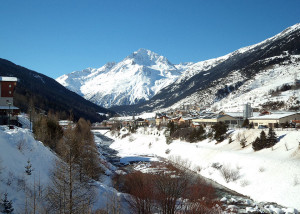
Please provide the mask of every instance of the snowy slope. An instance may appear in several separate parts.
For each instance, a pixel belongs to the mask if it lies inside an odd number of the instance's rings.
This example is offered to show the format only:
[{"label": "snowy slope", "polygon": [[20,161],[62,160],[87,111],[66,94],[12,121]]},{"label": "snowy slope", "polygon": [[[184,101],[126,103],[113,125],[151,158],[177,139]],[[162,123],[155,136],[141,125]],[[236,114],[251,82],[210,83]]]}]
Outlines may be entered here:
[{"label": "snowy slope", "polygon": [[181,73],[174,65],[169,62],[166,58],[148,50],[141,49],[131,54],[119,63],[109,63],[98,69],[89,68],[82,71],[76,71],[57,78],[57,81],[69,89],[83,96],[87,99],[102,106],[109,107],[115,105],[128,105],[135,104],[141,101],[150,99],[154,95],[160,91],[160,89],[175,81]]},{"label": "snowy slope", "polygon": [[[262,201],[275,202],[283,206],[300,209],[300,149],[299,145],[300,137],[300,132],[296,131],[277,131],[276,133],[280,140],[274,147],[274,149],[270,148],[255,152],[253,150],[250,143],[258,136],[261,130],[237,130],[232,133],[233,142],[228,145],[228,139],[218,144],[214,141],[205,140],[197,143],[188,143],[177,140],[167,146],[163,132],[148,128],[147,130],[141,128],[137,133],[122,139],[111,136],[116,140],[110,147],[120,152],[119,155],[124,158],[129,157],[139,157],[144,156],[148,157],[155,156],[165,157],[178,156],[191,162],[191,169],[196,169],[204,176],[216,181],[221,184],[250,197],[259,202]],[[239,170],[240,177],[235,181],[231,181],[227,183],[221,175],[220,170],[216,169],[213,165],[222,165],[230,168]],[[246,148],[242,149],[236,137],[239,132],[244,133],[247,140],[247,144]]]},{"label": "snowy slope", "polygon": [[[138,106],[138,109],[145,109],[149,106],[156,110],[164,108],[175,108],[187,103],[203,106],[216,106],[218,110],[228,110],[232,108],[230,111],[241,110],[241,105],[250,102],[254,106],[259,108],[268,101],[288,101],[287,105],[283,108],[288,109],[297,105],[297,99],[299,103],[299,91],[290,91],[282,93],[279,95],[270,97],[268,92],[277,88],[285,84],[293,85],[295,81],[295,75],[300,80],[300,52],[299,48],[300,42],[300,23],[288,28],[282,32],[260,43],[251,46],[245,47],[219,58],[193,64],[184,71],[182,76],[177,79],[174,83],[168,86],[144,105]],[[295,98],[291,97],[294,93],[298,94]]]},{"label": "snowy slope", "polygon": [[[15,213],[20,213],[24,210],[25,206],[26,195],[23,188],[33,189],[35,179],[36,184],[40,181],[41,186],[45,187],[49,181],[49,172],[56,157],[48,148],[44,147],[42,143],[34,140],[33,136],[28,130],[20,129],[8,130],[7,127],[2,126],[0,132],[0,163],[2,170],[0,182],[0,197],[3,198],[3,193],[8,193],[8,199],[12,200]],[[32,165],[33,171],[32,175],[27,175],[25,172],[25,167],[29,159]],[[28,203],[32,202],[29,198]]]},{"label": "snowy slope", "polygon": [[[34,187],[37,192],[39,186],[44,190],[50,182],[49,174],[54,166],[54,160],[58,159],[54,153],[40,142],[35,140],[31,132],[27,129],[16,128],[10,131],[6,126],[0,126],[0,197],[2,200],[4,193],[8,193],[8,200],[12,200],[13,203],[14,213],[24,213],[25,206],[26,202],[29,210],[32,210],[33,206],[33,195]],[[123,194],[118,192],[112,187],[100,182],[95,182],[96,192],[98,197],[94,205],[93,209],[107,209],[107,204],[113,203],[113,200],[120,200],[122,212],[128,214],[124,197],[127,197]],[[33,170],[31,175],[27,175],[25,172],[25,168],[28,160],[29,160]],[[37,209],[39,209],[39,202],[37,199]],[[43,212],[37,211],[37,213],[45,213]]]},{"label": "snowy slope", "polygon": [[[189,103],[204,106],[210,106],[210,108],[219,111],[243,111],[243,104],[250,103],[253,108],[262,109],[264,104],[271,102],[278,102],[282,101],[286,104],[277,110],[287,110],[293,107],[299,106],[300,96],[300,89],[292,89],[276,94],[271,94],[270,91],[281,87],[284,85],[295,85],[295,75],[299,81],[300,77],[300,55],[289,55],[288,58],[283,60],[280,65],[277,64],[264,70],[250,78],[245,77],[239,70],[233,72],[225,78],[221,78],[214,86],[191,95],[181,100],[172,106],[170,107],[175,108],[187,103]],[[226,92],[223,97],[217,96],[220,91]],[[260,63],[268,63],[269,59],[265,59]],[[279,59],[286,56],[283,55],[275,57]],[[231,91],[229,87],[236,87],[236,89]]]}]

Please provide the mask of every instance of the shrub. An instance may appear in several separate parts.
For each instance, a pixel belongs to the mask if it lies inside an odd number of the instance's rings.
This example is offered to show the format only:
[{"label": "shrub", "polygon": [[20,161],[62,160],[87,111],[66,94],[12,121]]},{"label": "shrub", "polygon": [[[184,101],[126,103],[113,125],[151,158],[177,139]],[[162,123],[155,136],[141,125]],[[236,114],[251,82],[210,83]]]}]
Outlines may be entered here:
[{"label": "shrub", "polygon": [[131,135],[130,134],[129,141],[130,142],[136,141],[135,140],[135,138]]},{"label": "shrub", "polygon": [[237,137],[236,138],[236,139],[240,144],[243,149],[246,145],[246,141],[247,143],[246,138],[244,133],[238,133]]},{"label": "shrub", "polygon": [[240,182],[240,186],[243,187],[248,186],[249,185],[249,181],[247,180],[243,180]]},{"label": "shrub", "polygon": [[203,127],[201,125],[200,127],[194,128],[189,127],[181,128],[176,129],[173,133],[170,133],[171,138],[174,139],[179,139],[184,140],[188,142],[194,142],[202,140],[206,138],[205,133],[205,131]]},{"label": "shrub", "polygon": [[259,167],[259,172],[264,172],[265,170],[265,168],[263,167]]},{"label": "shrub", "polygon": [[168,145],[172,143],[173,141],[171,137],[169,136],[167,136],[166,139],[166,144],[168,144]]},{"label": "shrub", "polygon": [[236,169],[231,168],[227,165],[220,167],[220,172],[222,176],[225,180],[227,183],[231,181],[235,181],[239,179],[241,177],[240,172],[240,168],[236,168]]},{"label": "shrub", "polygon": [[216,169],[221,169],[222,167],[223,166],[219,163],[218,162],[214,163],[210,166]]}]

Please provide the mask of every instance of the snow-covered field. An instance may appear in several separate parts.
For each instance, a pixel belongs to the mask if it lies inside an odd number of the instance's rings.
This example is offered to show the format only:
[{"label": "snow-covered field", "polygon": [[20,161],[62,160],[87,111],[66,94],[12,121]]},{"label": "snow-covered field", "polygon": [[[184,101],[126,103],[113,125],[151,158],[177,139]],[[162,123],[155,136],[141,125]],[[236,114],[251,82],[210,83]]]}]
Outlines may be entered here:
[{"label": "snow-covered field", "polygon": [[[262,201],[275,202],[283,206],[300,209],[300,148],[299,144],[300,140],[300,131],[276,131],[279,142],[272,148],[254,152],[250,143],[258,136],[261,130],[237,130],[232,132],[232,136],[233,142],[229,144],[228,139],[218,144],[214,141],[205,140],[197,143],[189,143],[176,140],[167,146],[163,132],[148,128],[148,129],[140,128],[137,133],[122,139],[111,136],[115,140],[111,147],[119,152],[119,155],[123,158],[129,157],[152,156],[158,156],[167,158],[171,156],[179,156],[190,161],[192,165],[192,169],[197,169],[200,174],[236,191],[252,198],[257,201]],[[235,181],[226,182],[217,168],[218,165],[238,171],[239,178]],[[237,133],[243,133],[247,139],[247,147],[242,149],[239,143],[236,139]]]}]

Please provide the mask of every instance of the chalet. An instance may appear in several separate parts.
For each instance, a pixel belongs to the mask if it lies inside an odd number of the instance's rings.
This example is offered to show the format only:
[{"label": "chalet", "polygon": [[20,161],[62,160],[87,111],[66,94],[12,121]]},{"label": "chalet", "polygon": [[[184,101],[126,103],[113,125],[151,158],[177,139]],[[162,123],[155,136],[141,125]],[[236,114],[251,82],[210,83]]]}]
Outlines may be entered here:
[{"label": "chalet", "polygon": [[254,124],[254,128],[265,127],[270,127],[274,128],[276,124],[280,124],[291,123],[294,121],[300,120],[300,113],[294,112],[275,112],[273,113],[267,114],[259,116],[249,118],[249,122]]},{"label": "chalet", "polygon": [[14,92],[17,82],[17,78],[15,77],[0,77],[0,124],[3,125],[17,125],[18,121],[17,120],[17,116],[20,112],[19,108],[15,107],[13,104],[13,98]]},{"label": "chalet", "polygon": [[146,120],[142,118],[137,118],[139,119],[135,120],[136,125],[140,127],[143,126],[147,126],[148,124]]},{"label": "chalet", "polygon": [[185,127],[191,126],[192,122],[192,118],[190,117],[180,117],[180,119],[178,121],[179,125],[180,125],[187,126]]},{"label": "chalet", "polygon": [[155,120],[156,120],[156,126],[162,125],[165,126],[167,125],[169,121],[169,117],[168,117],[164,115],[160,116],[157,116]]},{"label": "chalet", "polygon": [[145,120],[149,127],[154,127],[156,125],[156,121],[155,118],[149,118],[145,119]]}]

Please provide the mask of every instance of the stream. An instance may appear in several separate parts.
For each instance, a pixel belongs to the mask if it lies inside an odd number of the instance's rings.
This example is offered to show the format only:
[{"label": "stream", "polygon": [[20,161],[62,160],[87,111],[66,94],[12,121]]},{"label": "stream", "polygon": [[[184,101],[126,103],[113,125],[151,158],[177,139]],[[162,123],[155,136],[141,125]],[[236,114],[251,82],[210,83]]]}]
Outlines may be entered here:
[{"label": "stream", "polygon": [[[212,186],[216,190],[216,194],[218,198],[221,202],[225,211],[224,213],[276,213],[280,214],[287,213],[293,213],[298,214],[298,210],[291,208],[285,208],[275,203],[271,202],[255,202],[250,198],[228,188],[212,180],[202,176],[195,172],[193,172],[194,175],[199,177]],[[114,141],[114,140],[104,135],[98,132],[94,132],[94,134],[97,138],[101,139],[101,142],[97,144],[100,149],[102,154],[106,159],[109,162],[118,169],[121,169],[127,171],[131,171],[139,165],[147,166],[148,161],[132,161],[129,165],[125,165],[120,162],[120,158],[117,151],[109,147]],[[144,156],[145,160],[150,159],[150,156]]]}]

